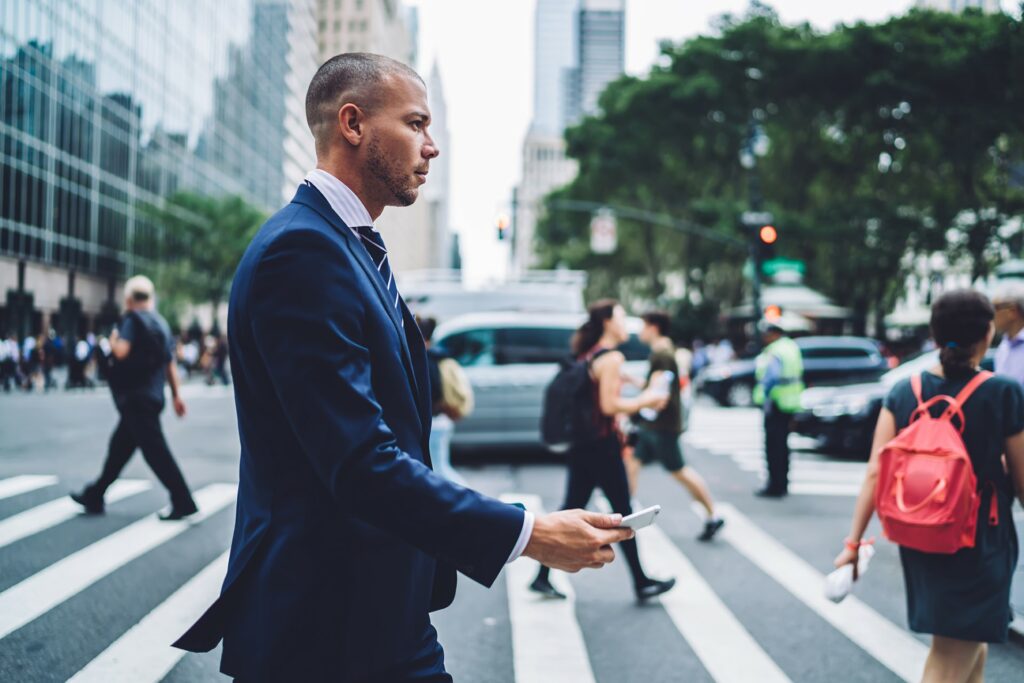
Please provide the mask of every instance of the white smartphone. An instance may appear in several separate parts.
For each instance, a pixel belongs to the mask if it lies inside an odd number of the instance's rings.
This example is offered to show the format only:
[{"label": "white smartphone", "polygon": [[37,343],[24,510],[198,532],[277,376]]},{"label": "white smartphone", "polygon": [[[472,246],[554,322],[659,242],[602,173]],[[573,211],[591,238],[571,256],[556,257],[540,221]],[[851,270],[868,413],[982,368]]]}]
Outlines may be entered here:
[{"label": "white smartphone", "polygon": [[622,519],[619,526],[638,530],[652,524],[656,516],[660,513],[661,505],[655,505],[627,516]]}]

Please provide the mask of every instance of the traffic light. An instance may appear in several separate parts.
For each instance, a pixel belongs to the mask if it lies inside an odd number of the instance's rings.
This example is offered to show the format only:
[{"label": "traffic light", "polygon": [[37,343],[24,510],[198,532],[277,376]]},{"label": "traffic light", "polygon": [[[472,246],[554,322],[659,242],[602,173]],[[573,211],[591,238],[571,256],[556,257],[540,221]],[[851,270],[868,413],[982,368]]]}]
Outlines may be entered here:
[{"label": "traffic light", "polygon": [[757,247],[759,259],[761,264],[775,257],[775,244],[778,238],[778,233],[776,228],[771,225],[763,225],[758,229],[757,238]]},{"label": "traffic light", "polygon": [[764,310],[764,319],[770,322],[778,321],[781,317],[782,313],[781,308],[777,305],[767,305]]},{"label": "traffic light", "polygon": [[497,236],[498,241],[503,241],[507,238],[510,221],[508,215],[502,214],[496,218]]}]

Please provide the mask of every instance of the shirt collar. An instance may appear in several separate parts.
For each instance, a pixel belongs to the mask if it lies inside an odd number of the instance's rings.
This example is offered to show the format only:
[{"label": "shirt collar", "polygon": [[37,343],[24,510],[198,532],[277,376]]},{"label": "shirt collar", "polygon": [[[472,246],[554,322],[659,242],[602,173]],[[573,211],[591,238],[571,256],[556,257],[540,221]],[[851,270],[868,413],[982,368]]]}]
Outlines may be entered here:
[{"label": "shirt collar", "polygon": [[1018,334],[1012,337],[1007,336],[1003,337],[1008,341],[1009,345],[1015,347],[1023,343],[1024,343],[1024,328]]},{"label": "shirt collar", "polygon": [[340,180],[323,169],[316,168],[309,172],[305,178],[307,182],[316,188],[325,198],[338,217],[356,233],[356,227],[373,227],[373,221],[364,205],[354,192]]}]

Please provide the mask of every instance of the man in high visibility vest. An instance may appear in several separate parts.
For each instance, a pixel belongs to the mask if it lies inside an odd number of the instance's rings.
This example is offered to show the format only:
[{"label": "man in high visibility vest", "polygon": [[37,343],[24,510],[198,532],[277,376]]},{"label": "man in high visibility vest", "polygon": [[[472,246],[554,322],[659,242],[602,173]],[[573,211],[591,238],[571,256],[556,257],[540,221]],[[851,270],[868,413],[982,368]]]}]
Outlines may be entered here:
[{"label": "man in high visibility vest", "polygon": [[764,407],[764,422],[765,450],[768,470],[768,480],[765,486],[756,492],[759,497],[782,498],[788,493],[788,475],[790,455],[788,440],[793,414],[799,410],[803,391],[803,364],[800,349],[776,322],[763,322],[760,326],[765,347],[756,360],[754,399],[755,403]]}]

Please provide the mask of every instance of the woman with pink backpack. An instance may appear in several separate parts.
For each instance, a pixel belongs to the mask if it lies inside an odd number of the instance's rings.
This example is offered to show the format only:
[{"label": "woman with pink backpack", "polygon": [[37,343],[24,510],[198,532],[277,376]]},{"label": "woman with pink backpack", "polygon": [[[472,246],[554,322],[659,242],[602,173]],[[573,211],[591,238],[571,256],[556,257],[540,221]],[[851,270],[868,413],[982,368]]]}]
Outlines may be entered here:
[{"label": "woman with pink backpack", "polygon": [[992,342],[994,310],[988,298],[972,290],[955,290],[940,297],[931,308],[931,332],[940,351],[938,367],[895,385],[886,399],[876,427],[871,456],[843,551],[834,559],[837,567],[856,563],[863,536],[873,514],[877,511],[887,538],[899,544],[907,594],[909,629],[934,636],[925,666],[922,683],[955,682],[975,683],[983,680],[988,643],[1006,643],[1011,616],[1010,587],[1018,556],[1018,543],[1011,510],[1014,494],[1024,502],[1024,391],[1018,382],[982,371],[978,368]]}]

